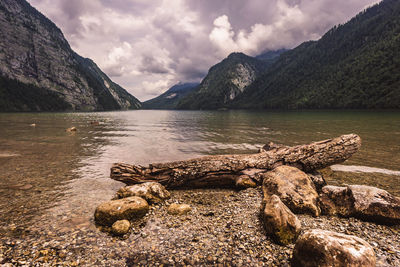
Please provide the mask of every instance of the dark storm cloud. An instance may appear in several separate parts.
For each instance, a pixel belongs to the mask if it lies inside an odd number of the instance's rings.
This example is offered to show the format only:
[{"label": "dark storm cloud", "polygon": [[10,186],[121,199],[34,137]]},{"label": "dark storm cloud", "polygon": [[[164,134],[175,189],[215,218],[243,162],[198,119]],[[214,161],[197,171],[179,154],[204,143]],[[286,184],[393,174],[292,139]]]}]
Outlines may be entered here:
[{"label": "dark storm cloud", "polygon": [[87,1],[76,0],[29,0],[30,3],[55,22],[63,31],[66,37],[76,51],[84,56],[94,59],[104,71],[133,94],[142,100],[166,90],[170,86],[179,81],[198,81],[206,74],[209,68],[232,52],[239,51],[252,55],[268,50],[283,48],[291,48],[309,39],[317,39],[331,27],[336,24],[345,22],[367,6],[377,2],[373,0],[256,0],[249,1],[237,0],[94,0]]},{"label": "dark storm cloud", "polygon": [[166,68],[162,62],[160,62],[152,56],[144,56],[142,59],[142,61],[139,70],[143,72],[153,73],[158,74],[165,74],[169,72],[168,68]]}]

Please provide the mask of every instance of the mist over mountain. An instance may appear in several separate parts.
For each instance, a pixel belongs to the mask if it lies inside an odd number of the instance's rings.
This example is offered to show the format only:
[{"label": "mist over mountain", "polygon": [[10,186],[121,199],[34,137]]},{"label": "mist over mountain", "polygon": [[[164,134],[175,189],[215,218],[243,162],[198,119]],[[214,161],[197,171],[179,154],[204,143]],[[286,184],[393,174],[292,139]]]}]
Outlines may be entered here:
[{"label": "mist over mountain", "polygon": [[149,100],[142,103],[142,109],[175,109],[180,100],[188,94],[195,90],[199,83],[178,83],[159,96]]}]

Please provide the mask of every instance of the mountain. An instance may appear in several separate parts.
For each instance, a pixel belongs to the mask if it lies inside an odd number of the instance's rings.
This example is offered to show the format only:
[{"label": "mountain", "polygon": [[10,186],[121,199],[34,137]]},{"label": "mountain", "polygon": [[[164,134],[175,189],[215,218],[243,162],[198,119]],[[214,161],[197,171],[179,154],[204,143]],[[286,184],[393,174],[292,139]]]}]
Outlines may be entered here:
[{"label": "mountain", "polygon": [[246,90],[247,87],[259,76],[264,72],[268,65],[268,63],[246,55],[242,53],[232,53],[221,62],[211,67],[207,75],[196,89],[191,93],[181,99],[176,107],[179,109],[214,109],[223,108],[231,101]]},{"label": "mountain", "polygon": [[346,23],[332,28],[320,40],[305,42],[296,48],[281,55],[278,60],[243,93],[230,103],[231,108],[293,109],[310,108],[391,108],[396,109],[400,108],[400,0],[383,0],[382,2],[365,10]]},{"label": "mountain", "polygon": [[92,60],[80,56],[73,51],[58,27],[24,0],[0,0],[0,111],[40,111],[73,110],[89,111],[100,110],[135,109],[140,107],[140,102],[126,91],[107,77]]},{"label": "mountain", "polygon": [[147,109],[175,109],[179,101],[185,96],[194,90],[200,83],[180,83],[175,85],[159,96],[150,100],[146,101],[142,103],[142,108]]},{"label": "mountain", "polygon": [[263,61],[270,65],[271,65],[276,62],[279,56],[283,53],[289,51],[288,49],[278,49],[280,50],[276,50],[268,51],[256,56],[255,58],[259,60]]}]

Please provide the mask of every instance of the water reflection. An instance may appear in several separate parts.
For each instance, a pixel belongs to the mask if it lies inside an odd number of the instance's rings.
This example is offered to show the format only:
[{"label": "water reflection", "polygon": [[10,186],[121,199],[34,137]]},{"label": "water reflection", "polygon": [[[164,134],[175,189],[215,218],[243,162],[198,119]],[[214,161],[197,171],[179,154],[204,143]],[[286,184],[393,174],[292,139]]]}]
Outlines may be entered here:
[{"label": "water reflection", "polygon": [[[234,111],[218,112],[196,111],[131,111],[126,112],[84,113],[0,114],[0,202],[0,226],[5,226],[10,224],[27,225],[33,220],[39,220],[47,216],[55,218],[63,224],[88,222],[92,215],[94,207],[103,200],[109,199],[120,184],[108,178],[110,167],[113,162],[125,162],[139,164],[185,159],[206,154],[219,154],[255,152],[260,146],[270,141],[290,145],[294,145],[334,137],[346,133],[357,133],[363,138],[362,150],[345,164],[349,165],[368,166],[396,171],[400,171],[400,112],[328,111],[304,112],[254,112]],[[400,184],[385,177],[375,177],[371,179],[356,178],[359,183],[378,184],[394,192],[400,192]],[[78,127],[77,133],[68,133],[64,130],[72,126]],[[92,125],[90,121],[98,121],[100,125]],[[29,126],[34,123],[36,127]]]}]

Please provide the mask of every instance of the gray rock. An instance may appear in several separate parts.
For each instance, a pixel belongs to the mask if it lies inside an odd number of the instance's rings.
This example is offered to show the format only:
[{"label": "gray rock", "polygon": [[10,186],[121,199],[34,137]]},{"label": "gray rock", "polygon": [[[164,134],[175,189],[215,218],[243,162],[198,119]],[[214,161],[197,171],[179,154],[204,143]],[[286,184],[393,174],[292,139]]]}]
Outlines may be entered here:
[{"label": "gray rock", "polygon": [[301,224],[296,215],[294,215],[284,203],[280,199],[277,195],[273,195],[270,197],[266,197],[263,202],[264,202],[264,206],[263,210],[262,215],[264,226],[268,235],[271,235],[276,242],[283,245],[287,245],[294,242],[297,238],[300,233],[301,229]]},{"label": "gray rock", "polygon": [[294,267],[340,267],[344,266],[353,267],[375,267],[376,263],[376,257],[373,248],[365,241],[355,236],[347,235],[329,231],[315,229],[306,232],[300,236],[296,243],[293,253],[291,264]]},{"label": "gray rock", "polygon": [[262,174],[263,178],[263,190],[264,196],[276,194],[282,201],[287,206],[295,213],[306,213],[315,216],[319,216],[320,210],[317,204],[318,194],[315,189],[313,183],[307,174],[296,168],[289,166],[279,166],[273,170]]},{"label": "gray rock", "polygon": [[164,202],[163,201],[170,198],[170,193],[166,190],[164,186],[158,183],[154,182],[148,182],[146,183],[133,185],[120,188],[117,193],[117,198],[124,198],[134,196],[142,197],[151,204]]},{"label": "gray rock", "polygon": [[135,197],[130,197],[121,199],[108,201],[101,204],[96,208],[95,213],[95,219],[96,223],[100,225],[111,226],[115,221],[122,220],[132,220],[137,219],[143,216],[148,212],[149,208],[147,201],[142,198],[133,196]]}]

